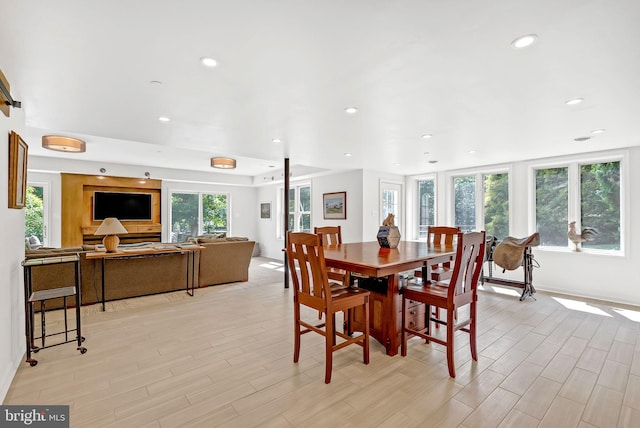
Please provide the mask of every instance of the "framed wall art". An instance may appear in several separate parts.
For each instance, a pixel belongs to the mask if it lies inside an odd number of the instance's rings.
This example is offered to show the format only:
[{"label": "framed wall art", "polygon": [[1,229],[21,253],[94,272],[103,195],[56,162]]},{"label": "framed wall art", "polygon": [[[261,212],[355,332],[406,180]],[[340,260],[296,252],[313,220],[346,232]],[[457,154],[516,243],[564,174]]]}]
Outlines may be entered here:
[{"label": "framed wall art", "polygon": [[27,157],[28,147],[25,141],[16,133],[11,131],[9,138],[9,164],[8,169],[9,175],[8,186],[9,184],[8,199],[8,208],[22,209],[25,205],[27,180]]},{"label": "framed wall art", "polygon": [[346,192],[337,192],[333,193],[323,193],[323,215],[324,219],[346,219]]},{"label": "framed wall art", "polygon": [[260,203],[260,218],[263,219],[271,219],[271,204],[270,202],[266,202],[264,203]]}]

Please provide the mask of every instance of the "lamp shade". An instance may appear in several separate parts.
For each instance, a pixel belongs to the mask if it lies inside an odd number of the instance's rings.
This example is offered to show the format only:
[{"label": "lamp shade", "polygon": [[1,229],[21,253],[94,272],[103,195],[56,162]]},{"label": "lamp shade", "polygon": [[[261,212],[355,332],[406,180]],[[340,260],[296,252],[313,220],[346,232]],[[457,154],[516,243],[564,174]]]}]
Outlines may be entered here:
[{"label": "lamp shade", "polygon": [[215,158],[211,158],[211,166],[215,168],[227,169],[231,169],[236,168],[236,160],[231,158],[221,157],[213,157]]},{"label": "lamp shade", "polygon": [[83,141],[75,138],[62,136],[48,135],[42,137],[42,147],[46,149],[64,152],[81,153],[86,151],[86,143]]},{"label": "lamp shade", "polygon": [[120,222],[117,218],[113,217],[105,219],[94,234],[97,235],[109,235],[126,234],[128,233],[126,229]]}]

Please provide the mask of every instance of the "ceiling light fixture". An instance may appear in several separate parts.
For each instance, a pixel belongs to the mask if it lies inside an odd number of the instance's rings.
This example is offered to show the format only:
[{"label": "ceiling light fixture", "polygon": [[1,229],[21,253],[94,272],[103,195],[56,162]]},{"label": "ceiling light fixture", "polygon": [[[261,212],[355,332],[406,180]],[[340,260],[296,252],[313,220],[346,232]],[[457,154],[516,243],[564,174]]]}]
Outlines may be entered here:
[{"label": "ceiling light fixture", "polygon": [[584,98],[572,98],[574,99],[570,99],[565,102],[568,105],[576,105],[582,103],[584,100]]},{"label": "ceiling light fixture", "polygon": [[535,34],[529,34],[527,35],[521,36],[512,41],[511,44],[513,47],[519,49],[527,47],[532,45],[536,41],[538,36]]},{"label": "ceiling light fixture", "polygon": [[605,129],[601,128],[602,129],[595,129],[590,132],[593,134],[600,134],[605,132]]},{"label": "ceiling light fixture", "polygon": [[348,114],[354,114],[358,112],[358,109],[355,107],[348,107],[343,110]]},{"label": "ceiling light fixture", "polygon": [[62,136],[51,135],[47,135],[42,137],[42,147],[46,149],[55,151],[77,153],[81,153],[86,151],[86,145],[84,141],[75,138]]},{"label": "ceiling light fixture", "polygon": [[581,142],[587,141],[588,140],[592,138],[589,136],[584,136],[580,137],[574,138],[574,141]]},{"label": "ceiling light fixture", "polygon": [[215,158],[211,158],[211,166],[215,168],[224,169],[232,169],[236,168],[236,160],[231,158],[223,157],[213,157]]},{"label": "ceiling light fixture", "polygon": [[344,153],[345,158],[346,157],[348,157],[352,156],[352,153]]},{"label": "ceiling light fixture", "polygon": [[433,137],[433,135],[431,134],[424,134],[420,137],[423,139],[429,139]]},{"label": "ceiling light fixture", "polygon": [[277,138],[273,138],[272,141],[274,143],[281,143],[282,141],[281,139]]},{"label": "ceiling light fixture", "polygon": [[168,117],[164,116],[160,116],[159,118],[158,116],[158,120],[162,122],[166,122],[165,123],[170,121],[171,119]]},{"label": "ceiling light fixture", "polygon": [[200,58],[200,61],[204,66],[212,68],[217,66],[219,64],[218,63],[215,59],[208,57],[204,57]]}]

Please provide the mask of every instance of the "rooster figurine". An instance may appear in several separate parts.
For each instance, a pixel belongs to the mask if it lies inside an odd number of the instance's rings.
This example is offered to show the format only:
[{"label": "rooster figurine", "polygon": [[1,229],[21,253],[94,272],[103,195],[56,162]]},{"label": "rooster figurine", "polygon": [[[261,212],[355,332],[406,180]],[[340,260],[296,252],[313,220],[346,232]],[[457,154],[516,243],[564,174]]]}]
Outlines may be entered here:
[{"label": "rooster figurine", "polygon": [[569,224],[568,239],[574,243],[575,247],[575,251],[581,251],[580,244],[587,241],[592,241],[599,232],[595,229],[590,227],[586,227],[582,229],[582,231],[579,235],[576,230],[576,223],[577,222],[573,221]]}]

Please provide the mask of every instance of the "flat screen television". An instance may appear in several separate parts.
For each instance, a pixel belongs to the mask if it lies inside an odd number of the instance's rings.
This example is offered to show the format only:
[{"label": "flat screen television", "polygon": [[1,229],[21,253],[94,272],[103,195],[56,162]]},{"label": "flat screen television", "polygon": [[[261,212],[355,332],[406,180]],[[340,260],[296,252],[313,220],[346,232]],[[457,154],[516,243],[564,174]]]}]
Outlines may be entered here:
[{"label": "flat screen television", "polygon": [[152,195],[145,193],[130,193],[108,192],[95,191],[93,201],[93,219],[97,221],[110,217],[115,217],[119,220],[152,220]]}]

